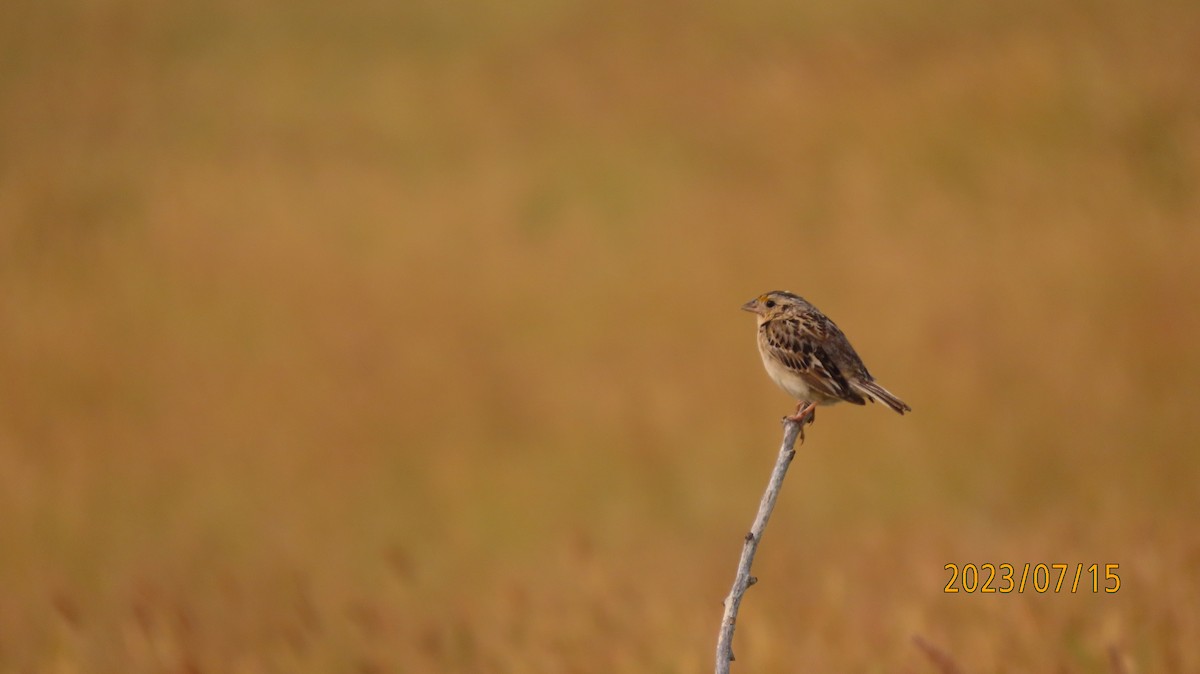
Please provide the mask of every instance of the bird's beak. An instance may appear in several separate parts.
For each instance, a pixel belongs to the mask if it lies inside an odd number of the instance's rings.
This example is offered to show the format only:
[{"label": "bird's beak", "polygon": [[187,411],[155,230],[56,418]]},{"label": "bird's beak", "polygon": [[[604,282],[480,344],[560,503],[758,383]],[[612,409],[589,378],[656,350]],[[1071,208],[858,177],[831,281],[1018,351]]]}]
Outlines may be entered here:
[{"label": "bird's beak", "polygon": [[741,310],[742,310],[754,313],[758,313],[758,299],[756,298],[747,302],[741,306]]}]

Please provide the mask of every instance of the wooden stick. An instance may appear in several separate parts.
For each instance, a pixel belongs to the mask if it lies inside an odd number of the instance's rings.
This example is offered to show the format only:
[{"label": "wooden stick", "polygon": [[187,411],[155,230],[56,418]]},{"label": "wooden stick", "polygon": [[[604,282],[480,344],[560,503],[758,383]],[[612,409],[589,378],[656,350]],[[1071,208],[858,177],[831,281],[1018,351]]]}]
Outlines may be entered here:
[{"label": "wooden stick", "polygon": [[743,595],[748,588],[757,582],[756,578],[750,575],[751,566],[759,543],[774,506],[787,470],[795,454],[794,444],[801,433],[804,424],[811,420],[811,412],[798,422],[785,419],[783,439],[776,464],[760,503],[756,518],[749,532],[745,537],[740,560],[731,590],[724,602],[724,611],[716,649],[716,674],[728,674],[733,660],[732,639],[737,615]]}]

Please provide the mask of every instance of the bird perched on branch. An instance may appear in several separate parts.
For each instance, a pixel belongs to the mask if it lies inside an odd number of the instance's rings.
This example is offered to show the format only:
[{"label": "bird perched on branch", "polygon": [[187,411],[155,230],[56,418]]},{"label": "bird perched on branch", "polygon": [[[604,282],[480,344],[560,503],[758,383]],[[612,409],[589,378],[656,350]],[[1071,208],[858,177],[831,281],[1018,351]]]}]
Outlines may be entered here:
[{"label": "bird perched on branch", "polygon": [[883,403],[901,415],[912,408],[875,381],[841,330],[817,308],[800,296],[784,291],[772,291],[748,301],[741,308],[757,315],[757,344],[766,371],[776,384],[799,401],[795,414],[784,419],[803,423],[807,416],[812,423],[817,405],[831,405],[842,401],[863,405],[867,400]]}]

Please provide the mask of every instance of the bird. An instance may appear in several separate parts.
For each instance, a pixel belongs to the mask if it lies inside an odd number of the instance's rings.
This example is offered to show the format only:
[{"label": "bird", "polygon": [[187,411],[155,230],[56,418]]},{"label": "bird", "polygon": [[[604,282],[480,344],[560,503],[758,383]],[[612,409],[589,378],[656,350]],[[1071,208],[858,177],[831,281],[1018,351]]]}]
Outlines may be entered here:
[{"label": "bird", "polygon": [[784,417],[784,421],[801,422],[801,438],[806,416],[810,425],[815,419],[815,410],[818,405],[831,405],[842,401],[864,406],[867,400],[884,404],[901,415],[912,410],[909,405],[875,381],[846,337],[836,324],[803,297],[787,291],[776,290],[759,295],[742,305],[741,309],[756,314],[758,350],[767,373],[778,386],[798,400],[795,414]]}]

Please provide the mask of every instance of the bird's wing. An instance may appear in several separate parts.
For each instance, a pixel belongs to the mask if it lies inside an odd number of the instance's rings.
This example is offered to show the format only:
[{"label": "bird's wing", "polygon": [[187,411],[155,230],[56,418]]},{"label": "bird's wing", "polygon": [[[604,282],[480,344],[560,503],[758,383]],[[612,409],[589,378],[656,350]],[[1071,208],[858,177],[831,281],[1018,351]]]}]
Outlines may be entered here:
[{"label": "bird's wing", "polygon": [[771,354],[802,378],[811,389],[826,396],[858,404],[865,404],[865,399],[850,386],[838,363],[830,338],[841,334],[828,319],[815,320],[807,316],[801,317],[779,317],[764,323],[761,328],[765,343]]}]

